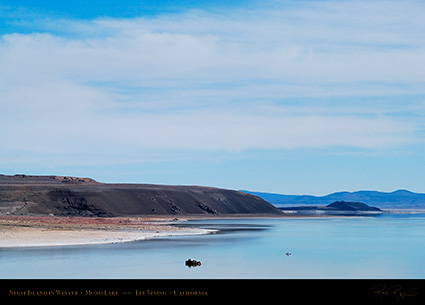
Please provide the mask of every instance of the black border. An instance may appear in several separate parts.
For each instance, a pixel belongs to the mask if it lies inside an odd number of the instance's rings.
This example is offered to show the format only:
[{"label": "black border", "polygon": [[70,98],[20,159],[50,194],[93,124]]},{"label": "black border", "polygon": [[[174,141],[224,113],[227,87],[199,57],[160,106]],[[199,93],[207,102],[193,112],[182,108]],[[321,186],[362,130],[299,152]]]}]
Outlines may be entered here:
[{"label": "black border", "polygon": [[50,280],[0,280],[0,299],[6,304],[29,298],[33,300],[38,299],[72,299],[101,300],[122,298],[144,301],[142,302],[165,299],[203,301],[215,299],[229,299],[229,302],[236,301],[253,301],[263,299],[272,300],[278,304],[288,303],[309,302],[304,304],[313,304],[320,301],[337,303],[348,302],[364,304],[425,304],[425,280],[398,280],[394,279],[353,280],[243,280],[215,280],[209,279],[167,280]]}]

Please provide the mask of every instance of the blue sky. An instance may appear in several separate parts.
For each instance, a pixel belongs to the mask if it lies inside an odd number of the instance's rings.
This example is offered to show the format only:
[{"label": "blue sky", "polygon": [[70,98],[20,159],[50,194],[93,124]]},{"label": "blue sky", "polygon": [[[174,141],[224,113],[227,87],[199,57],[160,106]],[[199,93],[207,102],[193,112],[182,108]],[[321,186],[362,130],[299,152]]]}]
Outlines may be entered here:
[{"label": "blue sky", "polygon": [[0,172],[6,174],[24,173],[88,176],[103,182],[127,182],[205,185],[236,189],[292,194],[325,194],[337,191],[373,190],[390,191],[402,188],[425,193],[425,20],[425,4],[421,1],[137,1],[44,1],[4,0],[0,6]]}]

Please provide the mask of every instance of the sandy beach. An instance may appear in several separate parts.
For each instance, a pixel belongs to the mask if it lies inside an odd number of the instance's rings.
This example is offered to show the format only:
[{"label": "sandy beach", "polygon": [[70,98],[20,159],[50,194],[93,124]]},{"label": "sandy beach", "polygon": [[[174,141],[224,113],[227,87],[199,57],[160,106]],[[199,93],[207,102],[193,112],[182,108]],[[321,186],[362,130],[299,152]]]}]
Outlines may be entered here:
[{"label": "sandy beach", "polygon": [[[0,216],[0,248],[27,247],[66,246],[75,245],[115,243],[128,242],[168,236],[209,234],[215,232],[214,230],[176,226],[174,224],[191,219],[214,219],[218,218],[208,215],[187,216],[178,219],[168,216],[156,217],[148,216],[142,217],[82,217],[28,216]],[[336,218],[345,216],[325,215],[300,215],[287,213],[279,216],[273,216],[261,214],[253,214],[249,216],[241,214],[221,215],[221,219],[288,218],[306,219],[313,218]]]},{"label": "sandy beach", "polygon": [[100,244],[128,242],[166,236],[187,235],[208,234],[214,231],[194,228],[183,228],[170,225],[173,220],[169,219],[152,219],[130,218],[97,218],[75,217],[45,217],[23,216],[2,216],[0,219],[0,248],[25,247],[62,246],[94,244]]}]

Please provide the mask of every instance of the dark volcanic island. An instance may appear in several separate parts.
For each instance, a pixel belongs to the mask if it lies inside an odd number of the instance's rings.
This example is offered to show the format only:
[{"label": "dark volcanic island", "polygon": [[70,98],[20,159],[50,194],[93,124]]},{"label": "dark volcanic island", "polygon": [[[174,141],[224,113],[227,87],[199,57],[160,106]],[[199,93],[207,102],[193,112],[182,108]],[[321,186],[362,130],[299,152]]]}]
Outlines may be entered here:
[{"label": "dark volcanic island", "polygon": [[143,215],[160,216],[183,215],[217,215],[221,216],[230,215],[258,215],[271,216],[284,214],[280,210],[259,197],[239,191],[197,186],[179,186],[136,184],[117,184],[101,183],[89,178],[68,177],[58,176],[0,175],[0,215],[51,216],[87,216],[110,217],[127,217]]},{"label": "dark volcanic island", "polygon": [[324,214],[328,215],[351,216],[359,216],[379,214],[383,212],[382,210],[376,207],[372,207],[364,203],[358,202],[336,201],[326,206],[308,206],[286,207],[282,207],[280,208],[282,211],[299,214],[306,215],[317,215]]}]

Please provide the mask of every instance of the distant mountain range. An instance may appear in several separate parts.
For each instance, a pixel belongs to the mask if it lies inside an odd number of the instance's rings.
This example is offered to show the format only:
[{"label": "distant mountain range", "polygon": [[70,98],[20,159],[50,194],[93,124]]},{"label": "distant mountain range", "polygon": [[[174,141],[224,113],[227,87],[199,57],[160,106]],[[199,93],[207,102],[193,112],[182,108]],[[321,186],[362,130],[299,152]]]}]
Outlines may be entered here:
[{"label": "distant mountain range", "polygon": [[407,190],[399,190],[387,193],[386,192],[370,191],[342,192],[338,192],[323,196],[301,195],[287,195],[270,193],[243,191],[244,192],[255,195],[278,207],[288,207],[292,205],[327,205],[333,202],[338,201],[361,202],[371,206],[382,208],[405,209],[425,209],[425,194],[421,193],[414,193]]}]

